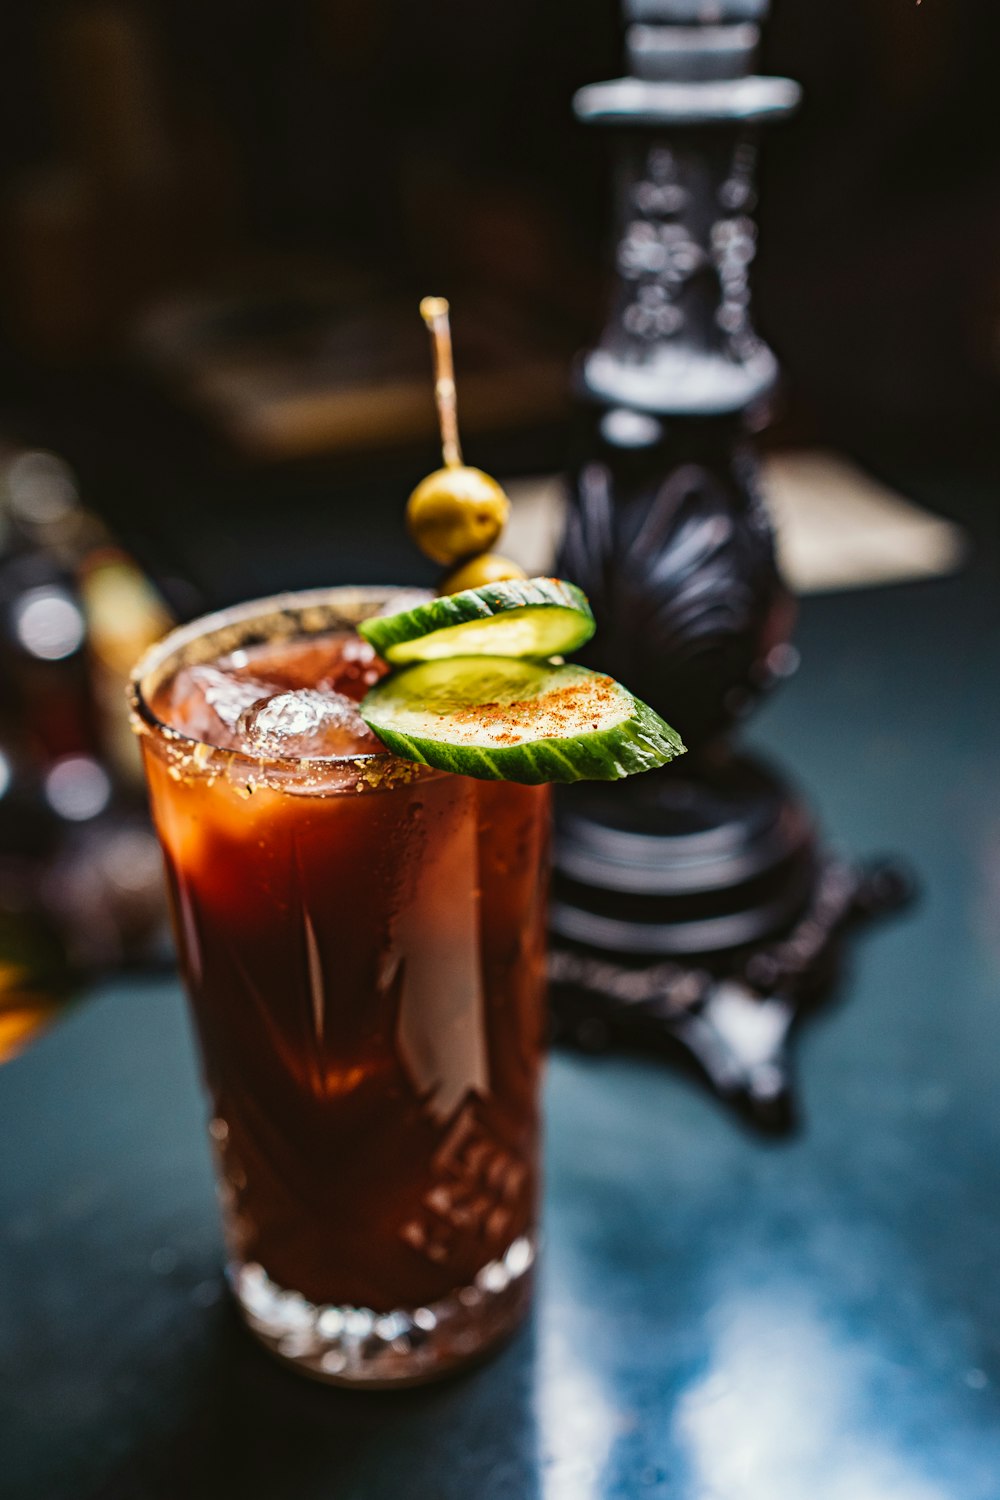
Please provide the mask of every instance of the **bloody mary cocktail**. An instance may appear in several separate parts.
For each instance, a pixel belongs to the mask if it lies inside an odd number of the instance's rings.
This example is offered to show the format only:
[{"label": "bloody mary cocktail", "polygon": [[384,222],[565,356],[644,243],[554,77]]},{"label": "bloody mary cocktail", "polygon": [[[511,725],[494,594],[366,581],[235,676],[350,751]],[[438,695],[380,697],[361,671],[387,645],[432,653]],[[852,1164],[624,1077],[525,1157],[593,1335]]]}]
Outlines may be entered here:
[{"label": "bloody mary cocktail", "polygon": [[544,1029],[544,933],[549,789],[449,775],[390,756],[360,718],[355,706],[385,667],[351,627],[394,604],[393,590],[340,589],[285,596],[235,608],[175,631],[141,662],[131,691],[157,830],[164,850],[178,949],[200,1043],[233,1287],[249,1326],[276,1352],[322,1378],[348,1383],[387,1384],[428,1378],[478,1354],[517,1322],[530,1292],[538,1194],[539,1084]]}]

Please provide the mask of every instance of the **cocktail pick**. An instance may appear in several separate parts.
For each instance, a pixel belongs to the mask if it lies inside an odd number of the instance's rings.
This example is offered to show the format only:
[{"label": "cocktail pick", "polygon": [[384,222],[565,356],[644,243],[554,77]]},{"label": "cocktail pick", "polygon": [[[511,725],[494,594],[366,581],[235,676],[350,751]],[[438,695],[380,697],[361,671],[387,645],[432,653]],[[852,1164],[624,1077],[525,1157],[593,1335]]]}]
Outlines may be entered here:
[{"label": "cocktail pick", "polygon": [[413,540],[429,558],[452,569],[442,583],[438,592],[447,594],[526,575],[518,565],[489,551],[501,535],[509,514],[509,500],[497,481],[480,469],[464,465],[458,429],[456,391],[448,301],[441,297],[424,297],[419,309],[431,335],[435,380],[435,391],[444,465],[421,481],[408,499],[406,514],[408,529]]}]

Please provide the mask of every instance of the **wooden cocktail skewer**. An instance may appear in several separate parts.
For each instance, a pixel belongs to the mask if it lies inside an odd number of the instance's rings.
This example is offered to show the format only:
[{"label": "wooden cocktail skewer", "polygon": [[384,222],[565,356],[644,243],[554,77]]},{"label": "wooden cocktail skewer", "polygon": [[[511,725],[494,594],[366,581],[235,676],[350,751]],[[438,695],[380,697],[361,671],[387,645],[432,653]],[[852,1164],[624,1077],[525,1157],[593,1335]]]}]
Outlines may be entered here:
[{"label": "wooden cocktail skewer", "polygon": [[463,464],[458,430],[456,393],[448,301],[441,297],[424,297],[419,309],[431,335],[435,378],[435,398],[440,429],[444,467],[427,476],[412,493],[407,504],[407,523],[412,537],[426,555],[452,569],[440,588],[443,594],[526,575],[517,565],[488,551],[500,536],[509,514],[509,500],[496,480],[482,471]]},{"label": "wooden cocktail skewer", "polygon": [[462,455],[458,431],[456,393],[448,301],[441,297],[424,297],[420,304],[420,313],[431,335],[435,375],[435,397],[441,434],[443,459],[446,467],[453,468],[462,466]]}]

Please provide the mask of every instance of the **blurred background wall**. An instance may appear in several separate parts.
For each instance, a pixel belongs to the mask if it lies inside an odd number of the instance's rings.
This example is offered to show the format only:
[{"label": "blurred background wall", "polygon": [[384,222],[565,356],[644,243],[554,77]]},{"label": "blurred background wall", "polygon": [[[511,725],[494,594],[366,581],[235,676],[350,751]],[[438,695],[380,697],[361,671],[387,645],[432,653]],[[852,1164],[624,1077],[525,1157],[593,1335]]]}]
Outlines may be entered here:
[{"label": "blurred background wall", "polygon": [[[203,596],[224,598],[258,580],[205,563],[207,517],[262,521],[279,497],[341,514],[344,555],[323,577],[357,570],[348,509],[360,496],[401,495],[434,455],[426,350],[414,303],[428,289],[453,297],[466,443],[477,461],[506,473],[560,467],[568,450],[570,361],[600,325],[609,207],[603,141],[573,122],[574,89],[622,70],[622,23],[615,0],[281,0],[6,0],[0,26],[0,427],[11,440],[57,448],[78,470],[89,498],[157,573],[193,577]],[[972,467],[992,461],[1000,374],[1000,141],[995,64],[1000,48],[1000,10],[993,0],[778,0],[766,31],[762,70],[790,74],[806,88],[800,116],[766,136],[762,161],[756,321],[786,365],[778,437],[833,445],[880,465],[903,459]],[[300,581],[291,565],[273,582]]]}]

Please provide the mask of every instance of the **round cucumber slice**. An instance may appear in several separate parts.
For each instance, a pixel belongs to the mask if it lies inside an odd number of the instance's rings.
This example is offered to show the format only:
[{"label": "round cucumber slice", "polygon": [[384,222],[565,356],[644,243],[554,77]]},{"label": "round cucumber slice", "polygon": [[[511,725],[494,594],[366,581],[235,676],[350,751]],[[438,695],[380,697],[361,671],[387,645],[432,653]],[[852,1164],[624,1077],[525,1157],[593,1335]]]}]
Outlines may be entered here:
[{"label": "round cucumber slice", "polygon": [[393,616],[370,618],[357,628],[382,657],[394,665],[478,654],[541,659],[568,654],[591,638],[596,624],[585,595],[575,586],[558,579],[536,578],[521,580],[509,580],[436,598]]},{"label": "round cucumber slice", "polygon": [[685,751],[680,736],[653,711],[613,679],[576,665],[553,666],[505,657],[472,656],[415,664],[387,677],[369,691],[360,706],[361,715],[388,748],[401,757],[466,776],[530,783],[614,780],[661,766]]}]

